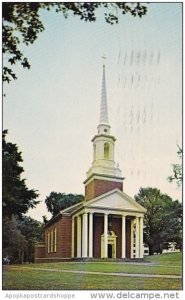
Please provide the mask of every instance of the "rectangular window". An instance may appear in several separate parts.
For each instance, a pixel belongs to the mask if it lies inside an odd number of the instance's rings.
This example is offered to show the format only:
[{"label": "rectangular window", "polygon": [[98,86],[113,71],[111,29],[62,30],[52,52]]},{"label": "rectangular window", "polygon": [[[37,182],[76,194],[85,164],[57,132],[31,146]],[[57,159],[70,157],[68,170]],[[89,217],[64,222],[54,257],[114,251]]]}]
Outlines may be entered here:
[{"label": "rectangular window", "polygon": [[51,252],[53,252],[53,229],[51,232],[51,244],[50,242],[51,248]]},{"label": "rectangular window", "polygon": [[48,242],[48,253],[50,253],[50,233],[49,231],[47,236]]},{"label": "rectangular window", "polygon": [[54,234],[54,252],[58,251],[57,250],[57,230],[55,227]]}]

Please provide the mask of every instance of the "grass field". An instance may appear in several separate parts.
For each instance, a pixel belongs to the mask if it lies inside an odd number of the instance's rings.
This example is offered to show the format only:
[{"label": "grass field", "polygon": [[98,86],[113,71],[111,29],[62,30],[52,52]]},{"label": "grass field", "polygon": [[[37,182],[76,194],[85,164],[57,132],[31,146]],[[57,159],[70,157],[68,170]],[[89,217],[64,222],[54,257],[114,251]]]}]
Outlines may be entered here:
[{"label": "grass field", "polygon": [[[158,278],[136,277],[107,276],[106,273],[116,273],[139,274],[182,275],[182,253],[174,253],[147,257],[147,261],[151,263],[141,264],[114,262],[85,262],[81,263],[77,262],[31,264],[29,265],[16,265],[5,266],[3,273],[3,289],[13,290],[98,290],[114,290],[182,290],[182,280],[178,278]],[[94,274],[66,273],[61,270],[81,271],[102,272],[106,275]]]}]

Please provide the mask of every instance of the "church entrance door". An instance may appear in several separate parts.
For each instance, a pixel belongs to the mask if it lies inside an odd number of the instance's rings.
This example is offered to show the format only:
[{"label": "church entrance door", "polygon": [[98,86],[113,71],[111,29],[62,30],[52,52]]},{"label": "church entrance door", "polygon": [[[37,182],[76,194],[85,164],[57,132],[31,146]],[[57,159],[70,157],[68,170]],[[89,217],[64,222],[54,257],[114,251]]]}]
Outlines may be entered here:
[{"label": "church entrance door", "polygon": [[[116,239],[117,237],[113,231],[109,231],[108,235],[107,244],[107,257],[110,258],[116,258]],[[106,257],[104,255],[104,234],[102,234],[101,237],[101,258],[102,258]]]},{"label": "church entrance door", "polygon": [[112,258],[112,247],[113,245],[112,244],[108,244],[108,258]]}]

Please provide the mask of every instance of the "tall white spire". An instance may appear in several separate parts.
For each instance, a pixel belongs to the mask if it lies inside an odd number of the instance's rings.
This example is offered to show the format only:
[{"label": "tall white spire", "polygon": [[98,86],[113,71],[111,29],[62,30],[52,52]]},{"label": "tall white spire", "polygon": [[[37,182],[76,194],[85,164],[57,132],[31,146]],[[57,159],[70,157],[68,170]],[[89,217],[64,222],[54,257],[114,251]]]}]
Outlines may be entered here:
[{"label": "tall white spire", "polygon": [[[98,127],[98,134],[110,134],[110,127],[108,119],[108,110],[107,99],[106,88],[105,71],[105,65],[103,62],[103,70],[102,85],[101,98],[100,115],[100,121]],[[103,57],[104,59],[106,58],[104,57]]]},{"label": "tall white spire", "polygon": [[121,171],[116,164],[114,160],[114,149],[116,138],[110,134],[110,127],[108,119],[108,112],[107,99],[106,90],[105,69],[105,65],[103,62],[102,92],[101,93],[100,117],[100,122],[98,126],[98,134],[95,135],[92,140],[93,144],[93,160],[91,168],[87,171],[87,178],[84,183],[88,185],[90,179],[94,176],[100,176],[97,178],[104,180],[110,180],[111,177],[117,182],[122,182],[123,178],[121,176]]},{"label": "tall white spire", "polygon": [[103,71],[102,84],[101,99],[100,116],[100,125],[107,125],[109,124],[108,117],[108,112],[107,99],[106,88],[105,71],[105,66],[103,63]]}]

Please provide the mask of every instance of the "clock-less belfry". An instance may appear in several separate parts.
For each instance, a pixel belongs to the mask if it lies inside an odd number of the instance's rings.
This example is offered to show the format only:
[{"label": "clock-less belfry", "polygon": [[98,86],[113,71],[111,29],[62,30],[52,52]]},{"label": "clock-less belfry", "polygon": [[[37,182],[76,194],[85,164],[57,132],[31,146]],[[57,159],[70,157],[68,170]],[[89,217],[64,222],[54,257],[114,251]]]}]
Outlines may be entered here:
[{"label": "clock-less belfry", "polygon": [[54,261],[59,261],[71,259],[118,259],[143,259],[143,220],[145,209],[123,191],[123,178],[120,170],[117,166],[114,159],[114,150],[116,138],[110,132],[111,127],[109,123],[105,71],[105,65],[103,62],[103,70],[100,113],[100,118],[96,133],[92,140],[93,146],[93,156],[91,168],[87,171],[84,183],[85,187],[85,200],[79,203],[61,211],[46,224],[45,229],[45,243],[40,243],[35,246],[35,262]]}]

